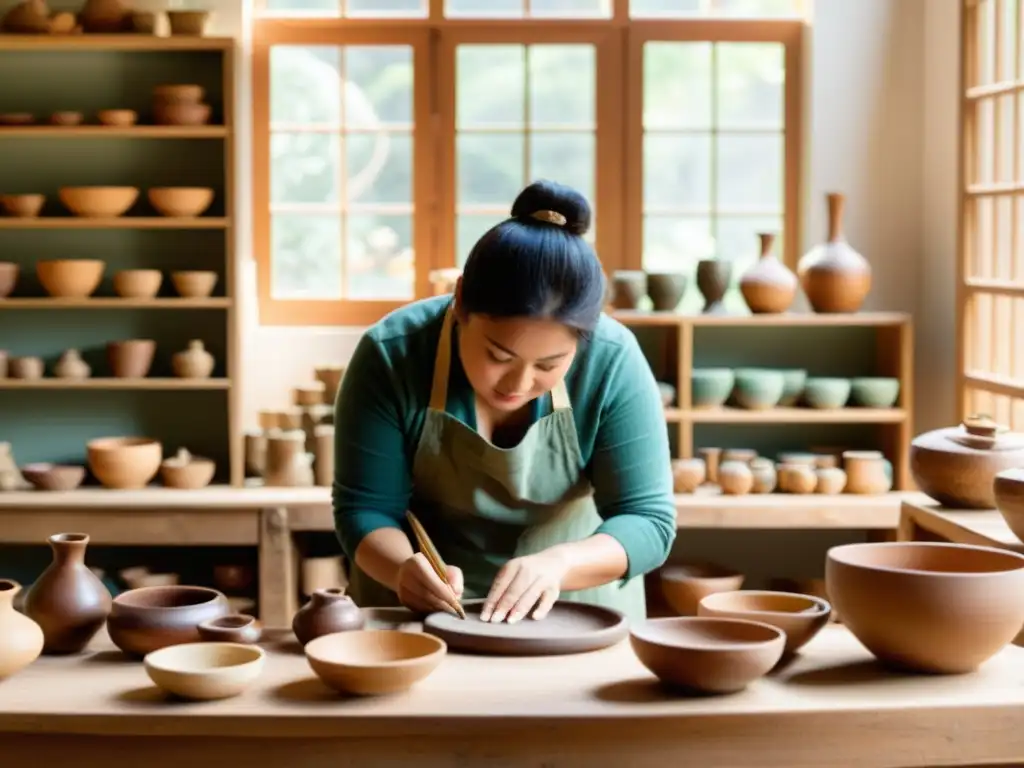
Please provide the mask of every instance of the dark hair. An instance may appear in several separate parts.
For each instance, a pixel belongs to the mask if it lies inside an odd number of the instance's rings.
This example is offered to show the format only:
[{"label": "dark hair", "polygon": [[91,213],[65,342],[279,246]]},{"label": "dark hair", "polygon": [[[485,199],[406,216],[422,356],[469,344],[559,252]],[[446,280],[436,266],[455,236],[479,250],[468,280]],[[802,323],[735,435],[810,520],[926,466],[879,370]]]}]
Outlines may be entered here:
[{"label": "dark hair", "polygon": [[586,334],[595,327],[605,303],[606,279],[594,249],[583,237],[590,227],[591,217],[590,207],[583,195],[569,187],[545,179],[531,184],[518,195],[511,209],[511,217],[489,229],[473,247],[463,268],[460,300],[461,310],[467,313],[480,313],[495,317],[550,318]]}]

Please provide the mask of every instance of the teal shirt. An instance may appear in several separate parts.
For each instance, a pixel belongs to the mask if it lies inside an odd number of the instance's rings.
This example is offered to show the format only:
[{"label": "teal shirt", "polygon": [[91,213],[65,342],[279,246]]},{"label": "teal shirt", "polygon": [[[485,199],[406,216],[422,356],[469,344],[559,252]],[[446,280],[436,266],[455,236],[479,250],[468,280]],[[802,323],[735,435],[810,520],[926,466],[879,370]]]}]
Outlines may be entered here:
[{"label": "teal shirt", "polygon": [[[437,343],[450,295],[415,302],[390,314],[365,332],[348,364],[335,407],[335,474],[332,491],[337,534],[345,554],[352,560],[363,537],[380,527],[401,527],[412,495],[412,467],[429,402]],[[634,335],[615,319],[603,314],[590,340],[582,342],[566,377],[584,467],[580,467],[594,487],[596,505],[603,522],[597,532],[609,534],[623,546],[629,560],[627,579],[653,570],[666,561],[677,531],[667,430],[658,385]],[[453,353],[446,412],[474,428],[476,423],[473,393],[457,355]],[[550,394],[533,402],[533,419],[551,411]]]}]

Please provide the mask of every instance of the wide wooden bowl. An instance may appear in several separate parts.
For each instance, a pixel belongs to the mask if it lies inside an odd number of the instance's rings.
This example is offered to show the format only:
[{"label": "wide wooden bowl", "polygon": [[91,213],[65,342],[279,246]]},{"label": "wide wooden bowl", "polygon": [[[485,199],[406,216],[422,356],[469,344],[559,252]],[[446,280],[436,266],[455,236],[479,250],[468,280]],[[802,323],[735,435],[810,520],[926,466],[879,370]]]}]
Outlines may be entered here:
[{"label": "wide wooden bowl", "polygon": [[214,192],[213,188],[195,187],[158,187],[148,189],[147,195],[151,204],[157,212],[164,216],[171,217],[195,217],[200,215],[208,209],[214,200]]},{"label": "wide wooden bowl", "polygon": [[154,439],[143,437],[105,437],[92,440],[87,443],[87,461],[90,470],[100,483],[108,488],[119,489],[133,489],[145,487],[158,473],[163,456],[161,443]]},{"label": "wide wooden bowl", "polygon": [[36,266],[37,276],[44,289],[51,297],[64,298],[84,298],[90,296],[98,287],[105,269],[105,261],[90,259],[54,259],[37,261]]},{"label": "wide wooden bowl", "polygon": [[328,686],[341,692],[360,695],[388,694],[406,690],[432,673],[442,661],[447,651],[447,644],[438,637],[424,633],[393,630],[353,630],[323,636],[313,639],[304,646],[304,652],[313,671]]},{"label": "wide wooden bowl", "polygon": [[139,196],[139,188],[133,187],[94,186],[86,187],[63,187],[58,190],[58,196],[64,206],[75,216],[90,218],[118,217],[126,213],[135,203]]},{"label": "wide wooden bowl", "polygon": [[226,642],[200,642],[170,646],[150,653],[144,657],[144,667],[149,677],[159,688],[178,697],[195,700],[212,700],[229,698],[241,694],[259,677],[265,666],[265,651],[255,645]]}]

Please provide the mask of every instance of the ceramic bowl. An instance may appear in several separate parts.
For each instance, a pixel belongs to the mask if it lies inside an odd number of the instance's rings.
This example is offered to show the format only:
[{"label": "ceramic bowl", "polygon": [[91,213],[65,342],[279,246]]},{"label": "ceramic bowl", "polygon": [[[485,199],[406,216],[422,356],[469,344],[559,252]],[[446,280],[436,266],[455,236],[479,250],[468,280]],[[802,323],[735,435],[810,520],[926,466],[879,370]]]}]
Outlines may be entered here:
[{"label": "ceramic bowl", "polygon": [[1013,641],[1024,625],[1024,556],[1011,551],[970,545],[927,542],[846,544],[829,549],[826,560],[826,583],[831,602],[855,637],[878,659],[895,667],[930,673],[962,673],[972,671]]},{"label": "ceramic bowl", "polygon": [[764,623],[745,620],[704,617],[690,617],[646,620],[630,630],[630,642],[634,652],[643,665],[662,681],[672,686],[703,693],[725,694],[741,691],[752,682],[768,673],[783,656],[786,638],[785,633],[777,627]]},{"label": "ceramic bowl", "polygon": [[741,368],[735,370],[735,383],[733,391],[733,396],[737,405],[745,409],[758,410],[770,409],[778,405],[782,397],[785,384],[785,377],[782,371],[759,368]]},{"label": "ceramic bowl", "polygon": [[91,218],[118,217],[126,213],[135,203],[139,195],[139,189],[134,187],[95,187],[62,187],[57,191],[61,203],[75,216]]},{"label": "ceramic bowl", "polygon": [[772,591],[741,590],[708,595],[701,600],[698,609],[698,616],[751,620],[771,625],[783,631],[786,636],[785,653],[793,653],[810,641],[829,621],[832,606],[826,601],[817,597]]},{"label": "ceramic bowl", "polygon": [[213,202],[214,192],[213,188],[197,187],[153,187],[146,192],[150,203],[159,214],[169,217],[196,217],[205,212]]},{"label": "ceramic bowl", "polygon": [[159,270],[151,269],[131,269],[118,271],[113,278],[113,285],[114,291],[120,298],[147,299],[155,297],[159,291],[163,280],[163,274]]},{"label": "ceramic bowl", "polygon": [[230,614],[204,622],[198,625],[198,631],[201,638],[204,642],[222,642],[244,644],[253,644],[258,642],[262,635],[262,625],[255,617],[247,614]]},{"label": "ceramic bowl", "polygon": [[138,119],[138,114],[135,110],[127,109],[105,109],[97,111],[97,120],[102,125],[110,127],[127,127],[135,125]]},{"label": "ceramic bowl", "polygon": [[807,377],[807,371],[803,369],[781,369],[784,381],[783,388],[783,392],[778,405],[784,407],[792,407],[798,403],[802,395]]},{"label": "ceramic bowl", "polygon": [[37,193],[29,193],[27,194],[8,194],[0,195],[0,207],[5,215],[20,218],[34,218],[39,216],[45,204],[46,195]]},{"label": "ceramic bowl", "polygon": [[107,630],[112,642],[126,654],[141,656],[166,647],[202,641],[197,627],[203,623],[231,613],[227,599],[220,591],[198,586],[154,586],[128,590],[115,597],[107,621]]},{"label": "ceramic bowl", "polygon": [[195,490],[208,486],[215,476],[216,464],[212,459],[190,455],[186,458],[172,457],[162,461],[160,468],[161,479],[164,487],[186,490]]},{"label": "ceramic bowl", "polygon": [[203,103],[177,102],[158,102],[153,105],[153,117],[155,125],[192,126],[204,125],[209,122],[212,110],[210,105]]},{"label": "ceramic bowl", "polygon": [[849,399],[852,387],[851,379],[830,377],[811,377],[806,380],[803,393],[803,402],[811,408],[820,409],[836,409],[844,407]]},{"label": "ceramic bowl", "polygon": [[184,298],[206,298],[211,295],[218,279],[218,272],[206,270],[188,270],[186,271],[176,271],[171,273],[172,282],[178,295]]},{"label": "ceramic bowl", "polygon": [[694,368],[691,373],[691,403],[693,408],[699,409],[720,407],[725,404],[734,387],[735,375],[731,369],[725,368]]},{"label": "ceramic bowl", "polygon": [[663,566],[660,570],[660,577],[662,593],[671,608],[678,614],[684,616],[696,615],[700,600],[712,593],[739,590],[744,580],[744,575],[720,565],[711,563],[691,563]]},{"label": "ceramic bowl", "polygon": [[611,303],[617,309],[623,309],[627,310],[636,309],[648,292],[648,278],[647,273],[639,270],[620,270],[614,272],[612,276],[612,296]]},{"label": "ceramic bowl", "polygon": [[854,405],[871,408],[890,408],[895,406],[900,392],[900,382],[898,378],[892,377],[858,377],[851,380],[851,398]]},{"label": "ceramic bowl", "polygon": [[687,276],[683,273],[648,273],[647,278],[647,292],[652,301],[654,311],[674,311],[678,306],[685,292],[687,284]]},{"label": "ceramic bowl", "polygon": [[145,487],[158,473],[162,459],[162,447],[159,441],[143,437],[105,437],[92,440],[87,443],[87,456],[88,466],[93,475],[106,487],[120,489]]},{"label": "ceramic bowl", "polygon": [[60,465],[49,463],[33,463],[21,467],[22,476],[39,491],[69,491],[78,488],[84,480],[85,472],[85,467],[76,465]]},{"label": "ceramic bowl", "polygon": [[11,294],[16,286],[20,269],[18,263],[0,261],[0,298],[5,298]]},{"label": "ceramic bowl", "polygon": [[41,260],[36,263],[36,271],[38,279],[49,296],[57,298],[85,298],[95,292],[102,278],[105,267],[105,261],[90,259],[56,259],[54,260]]},{"label": "ceramic bowl", "polygon": [[325,635],[314,639],[304,646],[304,652],[313,671],[326,685],[340,692],[361,695],[389,694],[405,690],[429,676],[442,661],[447,651],[447,643],[433,635],[417,632],[382,630],[353,630]]},{"label": "ceramic bowl", "polygon": [[164,691],[178,697],[195,700],[212,700],[229,698],[240,694],[259,677],[265,666],[265,652],[257,646],[226,642],[188,643],[164,648],[147,654],[144,659],[145,670],[155,685]]}]

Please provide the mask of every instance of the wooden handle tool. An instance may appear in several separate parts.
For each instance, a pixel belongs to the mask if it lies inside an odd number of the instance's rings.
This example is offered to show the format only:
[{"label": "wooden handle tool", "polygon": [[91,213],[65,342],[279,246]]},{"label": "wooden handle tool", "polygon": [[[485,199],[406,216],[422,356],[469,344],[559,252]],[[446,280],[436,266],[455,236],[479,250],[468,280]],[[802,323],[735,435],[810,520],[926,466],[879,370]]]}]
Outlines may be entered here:
[{"label": "wooden handle tool", "polygon": [[422,525],[413,513],[407,511],[406,516],[412,528],[420,550],[425,556],[433,569],[444,584],[448,585],[451,589],[452,600],[449,607],[462,619],[467,619],[466,614],[448,580],[447,567],[437,551]]}]

